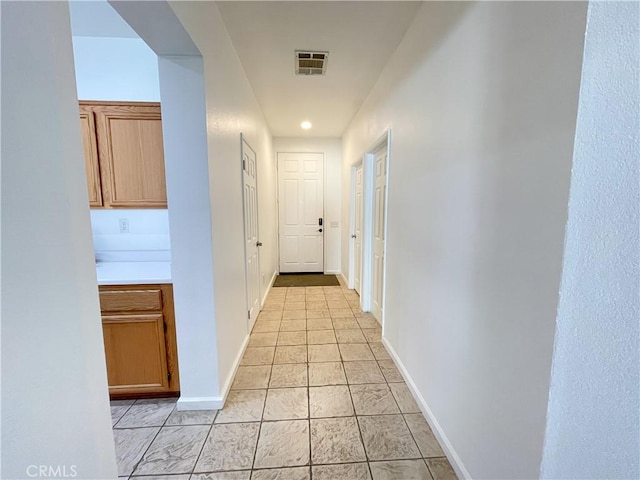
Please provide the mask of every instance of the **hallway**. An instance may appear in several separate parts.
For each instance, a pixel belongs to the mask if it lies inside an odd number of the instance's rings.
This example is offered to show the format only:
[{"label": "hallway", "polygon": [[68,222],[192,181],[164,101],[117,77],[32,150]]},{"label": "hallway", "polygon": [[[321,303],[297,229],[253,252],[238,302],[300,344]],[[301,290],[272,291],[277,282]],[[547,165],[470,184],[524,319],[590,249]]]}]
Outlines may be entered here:
[{"label": "hallway", "polygon": [[285,479],[300,480],[313,478],[319,480],[399,479],[453,480],[455,475],[396,367],[381,342],[381,328],[372,315],[361,312],[357,293],[344,287],[308,287],[304,288],[272,288],[256,323],[224,408],[220,411],[176,412],[174,399],[111,402],[120,477],[169,478],[178,480]]}]

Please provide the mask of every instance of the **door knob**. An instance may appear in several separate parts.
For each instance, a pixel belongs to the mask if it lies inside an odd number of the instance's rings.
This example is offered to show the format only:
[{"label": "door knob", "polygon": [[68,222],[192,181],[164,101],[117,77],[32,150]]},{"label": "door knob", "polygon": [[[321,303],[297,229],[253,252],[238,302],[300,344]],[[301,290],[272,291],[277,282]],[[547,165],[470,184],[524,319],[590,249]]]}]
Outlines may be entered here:
[{"label": "door knob", "polygon": [[316,231],[321,232],[324,230],[321,228]]},{"label": "door knob", "polygon": [[256,244],[257,247],[261,247],[263,245],[261,241],[260,243],[259,240]]},{"label": "door knob", "polygon": [[356,237],[357,239],[356,235],[357,234],[353,234],[352,233],[351,238],[355,239]]}]

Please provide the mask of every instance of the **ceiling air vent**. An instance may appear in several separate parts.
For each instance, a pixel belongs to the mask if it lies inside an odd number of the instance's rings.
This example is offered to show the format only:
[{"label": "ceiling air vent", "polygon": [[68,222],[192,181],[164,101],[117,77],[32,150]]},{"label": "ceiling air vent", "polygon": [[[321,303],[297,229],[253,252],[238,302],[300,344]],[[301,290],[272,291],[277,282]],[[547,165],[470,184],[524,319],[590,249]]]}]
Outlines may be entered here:
[{"label": "ceiling air vent", "polygon": [[329,52],[307,51],[296,50],[295,54],[296,58],[296,75],[324,75],[326,71],[326,65],[328,58]]}]

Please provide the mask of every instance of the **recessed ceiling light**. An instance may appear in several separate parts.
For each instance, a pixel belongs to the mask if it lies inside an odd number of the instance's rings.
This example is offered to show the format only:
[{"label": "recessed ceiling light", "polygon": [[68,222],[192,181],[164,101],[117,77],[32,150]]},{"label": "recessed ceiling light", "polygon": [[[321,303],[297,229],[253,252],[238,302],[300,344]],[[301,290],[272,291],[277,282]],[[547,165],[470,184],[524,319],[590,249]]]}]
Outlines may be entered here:
[{"label": "recessed ceiling light", "polygon": [[303,121],[301,124],[301,128],[305,129],[306,130],[310,129],[312,126],[311,122],[307,121]]}]

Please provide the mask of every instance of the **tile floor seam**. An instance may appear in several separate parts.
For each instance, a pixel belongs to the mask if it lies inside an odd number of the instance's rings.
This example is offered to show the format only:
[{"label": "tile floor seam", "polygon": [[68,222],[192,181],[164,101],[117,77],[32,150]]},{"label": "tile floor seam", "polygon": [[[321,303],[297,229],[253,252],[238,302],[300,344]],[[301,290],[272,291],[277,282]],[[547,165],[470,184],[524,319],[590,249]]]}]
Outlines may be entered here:
[{"label": "tile floor seam", "polygon": [[[136,463],[131,472],[128,476],[133,476],[140,464],[151,447],[155,441],[166,424],[168,419],[171,414],[175,409],[175,404],[174,407],[164,421],[154,436],[154,437],[142,454],[140,458]],[[136,405],[138,401],[137,399]]]},{"label": "tile floor seam", "polygon": [[220,410],[217,410],[213,418],[209,427],[209,429],[202,445],[191,470],[189,479],[190,478],[194,475],[195,471],[195,469],[205,448],[208,439],[215,424],[215,421],[218,415],[219,411]]}]

